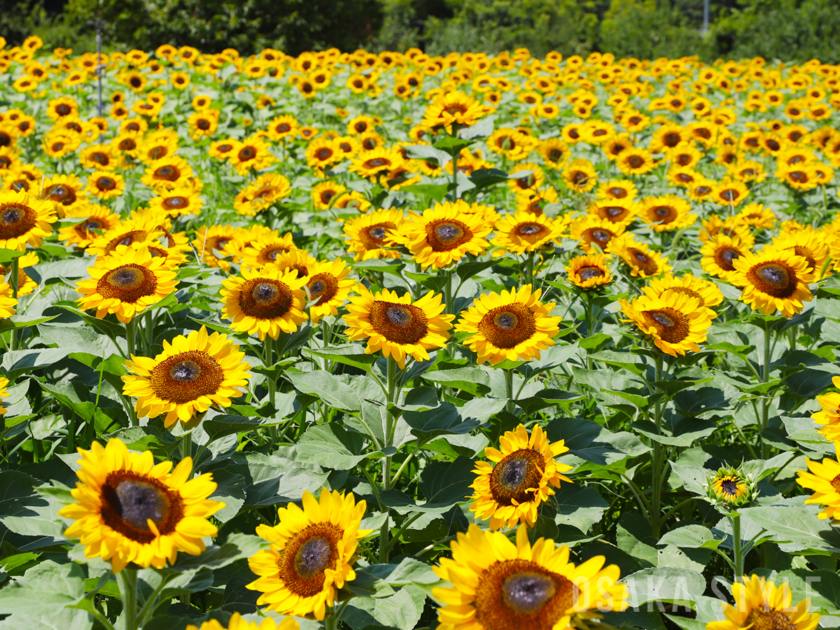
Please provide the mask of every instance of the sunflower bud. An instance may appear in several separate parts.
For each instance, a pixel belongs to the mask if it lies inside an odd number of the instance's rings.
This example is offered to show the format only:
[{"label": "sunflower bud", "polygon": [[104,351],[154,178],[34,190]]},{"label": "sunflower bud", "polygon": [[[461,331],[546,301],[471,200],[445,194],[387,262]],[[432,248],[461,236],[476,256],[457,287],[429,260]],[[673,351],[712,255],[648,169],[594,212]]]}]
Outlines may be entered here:
[{"label": "sunflower bud", "polygon": [[722,467],[714,474],[707,478],[706,488],[708,500],[717,507],[731,510],[747,505],[758,496],[758,492],[755,481],[752,476],[745,473],[741,470],[733,467]]}]

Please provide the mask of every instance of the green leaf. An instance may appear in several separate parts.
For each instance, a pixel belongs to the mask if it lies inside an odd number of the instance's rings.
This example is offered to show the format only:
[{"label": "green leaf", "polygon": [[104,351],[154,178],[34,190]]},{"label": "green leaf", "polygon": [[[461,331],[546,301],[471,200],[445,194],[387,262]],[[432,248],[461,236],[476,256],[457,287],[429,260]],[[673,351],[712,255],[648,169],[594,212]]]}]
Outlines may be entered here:
[{"label": "green leaf", "polygon": [[85,583],[84,574],[81,567],[73,563],[59,564],[51,560],[46,560],[30,569],[19,579],[0,591],[0,609],[4,614],[25,613],[44,613],[46,609],[60,609],[78,602],[84,595]]},{"label": "green leaf", "polygon": [[322,370],[311,372],[293,372],[286,375],[297,390],[317,397],[325,403],[332,407],[346,411],[361,411],[361,401],[353,389],[329,372]]},{"label": "green leaf", "polygon": [[673,545],[682,548],[697,549],[701,548],[706,549],[715,549],[721,544],[722,540],[715,538],[709,528],[699,525],[687,525],[668,532],[659,540],[658,545]]},{"label": "green leaf", "polygon": [[266,544],[264,540],[257,536],[235,533],[230,535],[225,543],[220,546],[215,545],[208,547],[206,551],[197,556],[192,556],[185,554],[179,554],[177,561],[172,568],[175,572],[182,573],[206,568],[215,570],[224,567],[237,561],[252,556]]},{"label": "green leaf", "polygon": [[88,630],[93,628],[93,618],[84,610],[65,608],[48,612],[36,611],[11,615],[0,622],[0,630],[20,630],[24,628],[28,630]]},{"label": "green leaf", "polygon": [[701,573],[685,569],[670,567],[649,568],[632,574],[620,580],[628,586],[629,594],[628,602],[631,607],[639,607],[649,602],[663,602],[694,607],[697,597],[703,594],[706,589],[706,583]]},{"label": "green leaf", "polygon": [[13,260],[22,256],[26,253],[26,251],[22,251],[6,249],[0,249],[0,264],[5,265]]},{"label": "green leaf", "polygon": [[[340,424],[332,423],[310,427],[301,438],[296,447],[296,451],[299,461],[322,466],[336,470],[349,470],[363,460],[372,457],[382,457],[384,452],[365,450],[365,438],[357,433],[346,430]],[[391,446],[388,452],[397,452]]]},{"label": "green leaf", "polygon": [[455,388],[477,395],[489,392],[490,386],[490,382],[489,375],[483,370],[476,367],[466,367],[427,372],[421,377],[425,380]]},{"label": "green leaf", "polygon": [[245,490],[247,485],[245,479],[242,475],[236,474],[224,469],[216,469],[213,473],[213,481],[217,484],[217,488],[211,496],[212,500],[224,502],[225,507],[215,514],[214,517],[223,523],[228,521],[235,517],[238,513],[245,501],[246,494]]},{"label": "green leaf", "polygon": [[738,511],[742,516],[751,520],[757,525],[766,529],[776,543],[790,543],[799,550],[810,549],[835,553],[840,553],[840,533],[832,527],[829,521],[819,519],[817,515],[820,510],[819,506],[810,506],[803,505],[795,507],[775,506],[746,508]]},{"label": "green leaf", "polygon": [[368,355],[365,351],[365,346],[361,344],[353,343],[336,346],[331,346],[327,348],[307,348],[303,350],[304,355],[321,357],[335,362],[353,366],[366,371],[378,358],[377,354],[373,353]]},{"label": "green leaf", "polygon": [[442,202],[448,193],[449,188],[448,184],[418,184],[416,185],[404,186],[400,188],[400,191],[407,192],[416,195],[425,195],[433,199],[438,202]]},{"label": "green leaf", "polygon": [[468,433],[480,425],[477,419],[464,420],[459,412],[458,408],[452,403],[444,402],[439,407],[423,411],[406,412],[403,416],[404,421],[412,428],[412,433],[423,442],[428,442],[435,438],[445,434],[459,434]]},{"label": "green leaf", "polygon": [[378,598],[354,598],[347,607],[343,619],[353,630],[363,630],[371,626],[387,628],[395,628],[399,630],[412,630],[420,619],[425,603],[425,593],[412,584],[403,588],[390,597]]},{"label": "green leaf", "polygon": [[492,116],[487,116],[471,126],[463,128],[458,131],[458,136],[465,140],[471,140],[488,137],[493,134],[495,118]]},{"label": "green leaf", "polygon": [[591,529],[594,524],[600,522],[608,505],[594,487],[583,487],[576,485],[564,483],[554,496],[553,501],[558,512],[554,520],[559,525],[569,525],[574,527],[585,534]]}]

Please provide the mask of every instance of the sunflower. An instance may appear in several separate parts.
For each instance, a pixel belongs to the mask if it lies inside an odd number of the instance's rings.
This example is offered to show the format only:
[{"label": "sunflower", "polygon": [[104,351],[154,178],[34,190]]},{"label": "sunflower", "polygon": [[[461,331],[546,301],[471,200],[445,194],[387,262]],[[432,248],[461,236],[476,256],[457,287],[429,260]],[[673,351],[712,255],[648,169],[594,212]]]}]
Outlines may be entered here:
[{"label": "sunflower", "polygon": [[709,308],[702,306],[699,299],[683,293],[666,292],[657,297],[643,295],[630,302],[620,299],[619,304],[622,311],[628,318],[621,321],[634,323],[642,333],[650,336],[657,347],[664,352],[672,356],[683,355],[688,351],[696,352],[700,350],[698,343],[704,342],[715,313]]},{"label": "sunflower", "polygon": [[633,182],[626,180],[611,180],[602,183],[598,186],[597,195],[598,199],[610,201],[615,200],[632,202],[638,194],[637,188]]},{"label": "sunflower", "polygon": [[287,253],[298,249],[293,242],[293,238],[291,233],[287,233],[283,237],[279,237],[276,232],[272,232],[260,236],[250,241],[250,244],[243,249],[241,256],[243,266],[249,268],[259,268],[267,266],[273,266],[279,257]]},{"label": "sunflower", "polygon": [[165,189],[174,188],[185,185],[187,181],[194,176],[192,168],[184,158],[176,155],[172,155],[153,161],[149,166],[141,179],[144,184],[154,189]]},{"label": "sunflower", "polygon": [[700,252],[702,256],[701,263],[703,270],[728,282],[733,282],[739,273],[735,268],[736,261],[749,253],[749,248],[739,239],[721,233],[716,235],[703,245]]},{"label": "sunflower", "polygon": [[491,447],[485,448],[484,455],[494,464],[478,461],[474,470],[477,476],[472,486],[475,492],[470,510],[475,513],[477,519],[490,520],[490,529],[495,530],[505,527],[513,527],[521,522],[533,527],[537,519],[539,505],[547,501],[555,492],[551,486],[559,489],[561,480],[571,483],[570,479],[560,474],[572,470],[571,466],[557,462],[555,458],[569,450],[562,439],[551,444],[540,425],[535,426],[531,435],[521,423],[514,431],[507,431],[500,439],[501,450]]},{"label": "sunflower", "polygon": [[738,205],[748,196],[750,191],[741,181],[733,180],[725,180],[715,186],[710,199],[721,206],[729,206],[733,207]]},{"label": "sunflower", "polygon": [[86,203],[85,195],[82,190],[82,184],[78,177],[74,175],[58,175],[46,178],[41,185],[41,199],[53,202],[55,209],[62,217],[70,210]]},{"label": "sunflower", "polygon": [[687,273],[676,279],[671,273],[659,278],[652,278],[648,286],[641,288],[644,294],[652,298],[657,298],[669,293],[688,295],[700,301],[700,306],[713,307],[722,303],[725,298],[715,283],[695,276],[690,273]]},{"label": "sunflower", "polygon": [[628,233],[612,240],[607,248],[607,253],[614,254],[630,269],[631,275],[644,278],[663,274],[668,272],[672,268],[667,263],[668,259],[657,252],[651,250],[647,244],[635,241],[632,234]]},{"label": "sunflower", "polygon": [[375,179],[379,176],[386,174],[396,169],[402,165],[405,160],[399,150],[392,148],[387,148],[381,147],[371,150],[362,152],[353,158],[351,165],[348,169],[356,173],[360,176],[366,178]]},{"label": "sunflower", "polygon": [[563,222],[543,215],[520,211],[514,214],[505,216],[494,225],[495,236],[492,243],[501,249],[496,255],[503,255],[507,253],[522,254],[536,251],[555,242],[563,235]]},{"label": "sunflower", "polygon": [[698,215],[688,212],[691,208],[689,202],[675,195],[666,195],[657,197],[652,197],[642,200],[639,204],[638,215],[646,221],[651,229],[658,232],[682,229],[694,225]]},{"label": "sunflower", "polygon": [[268,138],[275,142],[283,141],[287,138],[294,136],[297,132],[299,127],[299,123],[293,116],[285,115],[281,115],[271,120],[267,126]]},{"label": "sunflower", "polygon": [[245,216],[254,216],[258,213],[267,209],[287,196],[291,188],[289,180],[281,174],[267,173],[258,177],[237,195],[234,202],[234,207],[239,214]]},{"label": "sunflower", "polygon": [[449,332],[455,315],[442,314],[446,305],[442,303],[442,296],[431,291],[417,301],[412,302],[411,295],[407,293],[401,297],[387,289],[374,294],[361,284],[358,288],[359,296],[354,296],[347,306],[348,314],[343,318],[347,326],[346,333],[350,341],[367,340],[366,354],[371,354],[381,350],[385,357],[392,357],[403,369],[408,355],[419,361],[430,361],[428,350],[444,347],[450,336]]},{"label": "sunflower", "polygon": [[594,167],[590,161],[585,159],[575,159],[561,172],[568,188],[573,191],[579,193],[584,193],[589,192],[597,185],[598,177]]},{"label": "sunflower", "polygon": [[96,197],[103,199],[108,199],[117,197],[121,195],[125,187],[124,179],[120,174],[108,171],[98,171],[88,177],[87,192]]},{"label": "sunflower", "polygon": [[526,361],[540,358],[540,352],[555,344],[553,338],[558,334],[560,318],[549,316],[556,304],[539,302],[542,290],[533,291],[530,284],[517,289],[482,295],[475,299],[472,306],[464,312],[455,328],[456,332],[472,333],[463,343],[478,355],[477,362],[483,363],[489,360],[492,366],[505,361]]},{"label": "sunflower", "polygon": [[541,142],[537,148],[537,153],[542,157],[545,164],[550,167],[556,169],[561,168],[568,159],[571,153],[568,144],[557,138],[551,138]]},{"label": "sunflower", "polygon": [[794,234],[783,236],[778,236],[772,240],[771,245],[775,248],[789,251],[806,259],[808,272],[814,274],[814,282],[822,279],[824,270],[827,266],[830,256],[829,248],[826,242],[826,238],[822,232],[809,227]]},{"label": "sunflower", "polygon": [[159,221],[153,216],[147,215],[141,215],[123,221],[94,239],[88,250],[88,254],[100,256],[112,254],[120,245],[146,244],[148,245],[164,236],[164,232],[160,227]]},{"label": "sunflower", "polygon": [[786,317],[791,317],[802,310],[804,302],[810,301],[814,298],[807,284],[814,282],[814,274],[808,270],[808,260],[790,250],[783,250],[767,246],[758,254],[749,252],[734,261],[735,274],[729,281],[744,288],[740,300],[750,305],[752,309],[768,315],[778,310]]},{"label": "sunflower", "polygon": [[618,223],[592,215],[585,215],[576,219],[571,223],[570,232],[572,239],[579,239],[579,247],[587,253],[594,253],[596,245],[602,252],[607,249],[612,240],[622,235],[625,228],[624,224]]},{"label": "sunflower", "polygon": [[124,383],[123,392],[126,396],[137,398],[135,409],[139,417],[155,418],[165,413],[164,425],[169,428],[179,420],[184,424],[201,417],[213,405],[220,407],[230,407],[232,398],[243,396],[239,388],[245,388],[251,375],[246,371],[251,367],[243,360],[245,356],[224,334],[216,332],[209,336],[204,326],[198,331],[193,331],[187,336],[178,336],[170,343],[164,340],[163,351],[154,358],[132,356],[125,366],[134,374],[127,374],[122,377]]},{"label": "sunflower", "polygon": [[363,499],[357,503],[353,494],[323,489],[318,500],[308,491],[303,492],[302,509],[293,503],[278,510],[279,523],[275,526],[259,525],[255,533],[271,544],[270,548],[259,551],[248,559],[250,570],[259,577],[253,582],[247,585],[248,589],[261,592],[257,605],[267,604],[269,609],[285,614],[300,616],[312,614],[319,620],[324,620],[327,606],[332,607],[336,599],[336,591],[355,579],[356,575],[352,567],[358,542],[371,531],[359,529],[367,504]]},{"label": "sunflower", "polygon": [[424,271],[428,268],[439,269],[459,261],[468,254],[479,255],[490,246],[487,238],[492,228],[484,222],[478,214],[468,212],[469,204],[461,199],[454,202],[445,202],[425,211],[421,214],[411,213],[398,232],[392,233],[392,240],[407,247]]},{"label": "sunflower", "polygon": [[303,310],[306,304],[306,294],[303,289],[306,284],[306,277],[301,277],[293,270],[283,270],[274,268],[250,269],[243,267],[240,276],[233,276],[223,281],[221,293],[224,302],[222,313],[224,318],[233,320],[230,327],[234,330],[258,335],[262,342],[268,336],[276,340],[281,332],[288,333],[295,332],[308,317]]},{"label": "sunflower", "polygon": [[764,578],[755,575],[742,577],[743,583],[737,581],[731,586],[735,606],[726,603],[722,603],[725,620],[706,623],[706,630],[774,630],[778,629],[793,630],[816,630],[821,615],[814,613],[809,614],[810,600],[806,599],[793,606],[790,587],[787,583],[779,587]]},{"label": "sunflower", "polygon": [[757,229],[772,229],[778,220],[772,210],[759,203],[751,203],[746,206],[737,214],[735,218],[737,222]]},{"label": "sunflower", "polygon": [[398,209],[387,209],[383,210],[376,210],[347,221],[344,226],[345,237],[348,241],[348,251],[354,255],[356,261],[386,258],[401,258],[400,252],[390,247],[391,240],[403,223],[405,219],[402,211]]},{"label": "sunflower", "polygon": [[532,545],[529,541],[527,526],[519,526],[515,544],[500,532],[487,532],[471,524],[466,534],[458,532],[457,540],[451,543],[452,559],[444,558],[434,570],[439,577],[451,583],[452,587],[435,587],[432,596],[442,604],[437,611],[440,630],[503,630],[514,628],[525,630],[562,630],[599,616],[598,611],[622,611],[627,608],[628,586],[619,583],[620,571],[614,564],[604,567],[605,557],[596,555],[577,567],[569,561],[570,550],[567,546],[555,547],[555,540],[539,538]]},{"label": "sunflower", "polygon": [[201,261],[215,268],[220,268],[227,272],[232,267],[229,258],[238,257],[242,243],[235,229],[231,226],[215,225],[210,227],[203,227],[197,234],[196,239],[191,242]]},{"label": "sunflower", "polygon": [[158,195],[149,200],[149,207],[151,211],[161,211],[171,218],[188,215],[199,215],[204,204],[203,204],[198,191],[190,186],[184,186],[168,189],[158,189]]},{"label": "sunflower", "polygon": [[0,282],[0,318],[11,318],[15,313],[15,308],[19,301],[14,297],[11,285],[4,282]]},{"label": "sunflower", "polygon": [[52,224],[56,219],[52,204],[48,201],[31,198],[26,192],[0,191],[0,249],[8,249],[22,251],[26,249],[27,245],[34,247],[40,247],[42,239],[52,234]]},{"label": "sunflower", "polygon": [[[17,296],[19,297],[31,294],[39,286],[37,282],[27,275],[22,269],[36,265],[40,262],[38,255],[33,252],[28,252],[18,258],[18,281]],[[11,276],[11,267],[0,266],[0,277]]]},{"label": "sunflower", "polygon": [[587,210],[588,214],[609,222],[622,228],[626,228],[635,218],[638,211],[638,204],[626,199],[601,199],[592,203]]},{"label": "sunflower", "polygon": [[747,505],[756,495],[755,480],[734,467],[723,467],[708,477],[706,485],[708,498],[713,504],[730,509]]},{"label": "sunflower", "polygon": [[326,210],[330,208],[336,198],[347,190],[345,186],[333,181],[323,181],[313,187],[310,194],[314,207],[319,210]]},{"label": "sunflower", "polygon": [[[835,443],[840,441],[840,393],[831,392],[826,394],[815,397],[821,408],[821,411],[816,413],[811,416],[815,423],[821,425],[825,425],[818,431],[829,441]],[[840,377],[833,377],[832,382],[835,387],[840,389]]]},{"label": "sunflower", "polygon": [[186,630],[301,630],[298,621],[293,617],[284,617],[280,623],[276,623],[273,619],[267,617],[261,618],[260,622],[254,621],[247,621],[237,612],[231,616],[227,626],[222,625],[219,621],[213,620],[202,622],[200,628],[191,624],[186,627]]},{"label": "sunflower", "polygon": [[621,172],[625,175],[642,175],[647,173],[655,167],[655,163],[651,155],[646,150],[639,148],[632,147],[625,150],[615,159],[615,163]]},{"label": "sunflower", "polygon": [[568,275],[568,280],[582,289],[589,289],[595,287],[599,287],[610,283],[613,279],[611,275],[607,257],[602,254],[589,254],[591,255],[577,256],[571,259],[565,269]]},{"label": "sunflower", "polygon": [[305,289],[310,302],[309,315],[314,326],[321,318],[329,315],[336,316],[339,308],[349,297],[357,283],[355,279],[349,277],[350,269],[343,260],[337,259],[333,261],[322,261],[310,267],[309,274],[305,279],[306,283]]},{"label": "sunflower", "polygon": [[93,442],[89,451],[78,449],[81,459],[77,485],[70,493],[77,502],[63,507],[58,514],[75,522],[64,533],[70,539],[80,538],[88,558],[98,557],[111,562],[112,572],[119,573],[130,563],[146,568],[152,566],[158,569],[175,562],[178,552],[197,555],[206,550],[202,538],[216,536],[217,528],[207,518],[224,507],[224,503],[207,499],[217,488],[210,472],[191,479],[193,464],[191,457],[184,458],[173,470],[171,461],[155,464],[151,451],[132,453],[120,439],[111,439],[104,448],[97,442]]},{"label": "sunflower", "polygon": [[343,155],[335,140],[328,137],[321,137],[311,141],[307,147],[305,154],[307,163],[311,168],[316,169],[320,172],[335,163],[343,159]]},{"label": "sunflower", "polygon": [[422,122],[423,126],[434,132],[443,129],[450,135],[456,130],[460,128],[471,126],[488,113],[487,108],[471,97],[456,91],[437,95],[427,107]]},{"label": "sunflower", "polygon": [[111,313],[116,315],[120,322],[127,323],[147,308],[159,302],[174,291],[177,284],[176,271],[167,266],[164,259],[152,256],[146,245],[120,246],[110,255],[98,258],[93,266],[87,269],[91,278],[77,282],[78,291],[83,295],[78,301],[83,310],[97,308],[96,317],[100,319]]}]

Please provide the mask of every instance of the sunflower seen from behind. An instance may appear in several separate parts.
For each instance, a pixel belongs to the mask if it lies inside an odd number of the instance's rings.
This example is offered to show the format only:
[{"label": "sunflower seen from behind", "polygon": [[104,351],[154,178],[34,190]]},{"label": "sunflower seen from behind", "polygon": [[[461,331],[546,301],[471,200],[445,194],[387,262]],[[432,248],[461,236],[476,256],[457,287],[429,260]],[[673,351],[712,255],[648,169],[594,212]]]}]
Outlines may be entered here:
[{"label": "sunflower seen from behind", "polygon": [[134,407],[139,417],[156,418],[164,414],[164,427],[171,428],[179,419],[184,425],[200,418],[213,404],[222,409],[232,405],[231,399],[242,396],[250,378],[249,365],[245,360],[245,354],[224,335],[217,332],[208,335],[206,327],[185,336],[181,335],[169,342],[163,341],[163,351],[154,358],[134,356],[126,364],[126,368],[132,373],[122,376],[124,395],[137,399]]},{"label": "sunflower seen from behind", "polygon": [[348,313],[343,318],[347,328],[346,333],[350,341],[367,340],[366,355],[381,351],[385,357],[392,357],[401,368],[405,367],[406,359],[410,356],[417,361],[430,361],[428,351],[444,347],[450,336],[449,330],[452,326],[453,315],[444,314],[445,306],[442,302],[442,296],[431,291],[414,302],[409,292],[399,297],[396,292],[385,289],[375,294],[360,284],[358,290],[359,295],[352,297],[347,306]]},{"label": "sunflower seen from behind", "polygon": [[293,333],[309,318],[303,310],[307,302],[305,290],[306,278],[300,277],[294,269],[261,268],[249,268],[242,266],[239,276],[232,276],[224,280],[222,284],[221,295],[223,300],[222,317],[231,320],[230,329],[258,336],[262,342],[267,336],[276,340],[281,333]]},{"label": "sunflower seen from behind", "polygon": [[814,274],[808,271],[808,260],[788,250],[765,247],[759,254],[749,252],[733,261],[736,274],[729,279],[733,284],[743,287],[740,299],[753,309],[767,315],[779,311],[788,318],[802,311],[804,302],[812,301],[813,296],[808,285],[814,281]]},{"label": "sunflower seen from behind", "polygon": [[421,214],[412,213],[399,229],[392,234],[392,240],[406,247],[423,270],[430,268],[440,269],[462,260],[467,254],[480,255],[490,246],[487,238],[492,228],[482,218],[480,214],[469,212],[469,205],[461,199],[455,202],[445,202],[425,211]]},{"label": "sunflower seen from behind", "polygon": [[52,225],[56,220],[52,203],[46,200],[40,200],[33,197],[24,192],[2,191],[0,195],[0,249],[8,249],[22,251],[26,249],[27,245],[36,248],[40,246],[44,238],[48,237],[53,231]]},{"label": "sunflower seen from behind", "polygon": [[810,600],[806,598],[793,607],[790,587],[786,584],[778,586],[762,577],[744,575],[741,582],[735,582],[732,586],[734,606],[722,601],[722,606],[725,620],[706,623],[706,630],[816,630],[821,615],[809,612]]},{"label": "sunflower seen from behind", "polygon": [[662,351],[672,356],[683,355],[687,352],[697,352],[701,349],[698,344],[705,341],[714,313],[711,309],[701,305],[700,299],[681,293],[666,292],[657,297],[643,295],[630,302],[620,299],[619,304],[622,311],[627,318],[620,321],[631,322]]},{"label": "sunflower seen from behind", "polygon": [[371,531],[358,528],[366,510],[365,500],[356,502],[353,494],[323,489],[318,500],[308,490],[303,493],[302,508],[293,503],[278,510],[278,524],[273,527],[259,524],[255,533],[271,544],[270,548],[259,551],[248,559],[249,568],[259,577],[246,588],[262,593],[256,603],[283,614],[298,616],[312,615],[319,620],[324,620],[327,607],[332,607],[336,599],[336,591],[357,577],[353,568],[357,543]]},{"label": "sunflower seen from behind", "polygon": [[167,265],[164,258],[153,256],[145,244],[127,246],[121,245],[110,255],[97,258],[94,266],[87,268],[90,278],[77,282],[77,289],[82,295],[78,302],[83,310],[96,309],[96,317],[101,319],[110,314],[114,314],[120,322],[127,324],[136,316],[174,292],[177,285],[176,270]]},{"label": "sunflower seen from behind", "polygon": [[442,605],[437,609],[440,630],[565,630],[587,619],[597,618],[600,612],[626,610],[628,590],[626,585],[618,583],[620,571],[616,565],[605,566],[605,557],[596,556],[577,566],[569,561],[570,551],[567,546],[557,547],[552,539],[539,538],[531,545],[525,525],[518,528],[515,543],[499,532],[486,532],[471,524],[467,532],[457,534],[457,540],[451,543],[452,558],[442,558],[439,566],[434,567],[435,574],[452,585],[433,588],[432,595]]},{"label": "sunflower seen from behind", "polygon": [[500,450],[489,446],[483,453],[494,464],[478,461],[473,472],[477,475],[471,487],[474,491],[473,500],[470,510],[476,513],[476,518],[490,521],[489,525],[492,530],[515,526],[521,522],[533,527],[536,522],[539,506],[555,493],[554,488],[559,488],[562,481],[572,483],[563,473],[571,470],[571,466],[557,462],[555,458],[568,451],[563,440],[549,444],[547,436],[540,426],[535,426],[530,435],[521,423],[514,431],[507,431],[500,439]]},{"label": "sunflower seen from behind", "polygon": [[480,295],[462,315],[455,328],[456,332],[470,333],[463,343],[477,355],[477,362],[496,365],[505,361],[526,361],[540,358],[540,352],[555,344],[553,339],[559,332],[560,317],[551,316],[555,303],[540,303],[541,289],[534,291],[530,284],[517,289]]},{"label": "sunflower seen from behind", "polygon": [[132,453],[120,439],[111,439],[105,447],[94,441],[90,450],[77,449],[81,457],[77,485],[70,493],[76,502],[61,508],[59,515],[75,522],[65,531],[65,537],[81,540],[87,558],[99,557],[110,562],[114,573],[118,573],[131,563],[144,568],[153,567],[161,569],[168,563],[173,564],[179,551],[196,556],[205,550],[203,538],[216,536],[217,528],[207,518],[224,507],[223,503],[207,499],[218,487],[209,473],[191,479],[193,466],[191,458],[185,457],[173,470],[171,461],[156,464],[150,451]]}]

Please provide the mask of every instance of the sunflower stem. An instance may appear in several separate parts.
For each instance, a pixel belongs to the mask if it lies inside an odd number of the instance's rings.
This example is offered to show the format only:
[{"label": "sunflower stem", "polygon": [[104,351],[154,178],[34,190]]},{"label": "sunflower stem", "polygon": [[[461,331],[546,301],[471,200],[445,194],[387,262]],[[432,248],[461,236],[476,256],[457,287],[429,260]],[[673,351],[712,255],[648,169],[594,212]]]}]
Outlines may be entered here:
[{"label": "sunflower stem", "polygon": [[505,384],[507,401],[506,404],[506,411],[512,414],[514,413],[515,405],[513,389],[513,369],[504,369]]},{"label": "sunflower stem", "polygon": [[127,349],[129,357],[131,357],[136,354],[135,346],[136,326],[136,318],[132,318],[129,322],[125,324],[126,329]]},{"label": "sunflower stem", "polygon": [[[652,530],[652,534],[655,539],[659,539],[659,533],[662,522],[660,518],[661,504],[661,491],[662,475],[661,471],[662,461],[662,444],[658,441],[654,441],[653,463],[652,476],[652,488],[650,518]],[[654,421],[657,435],[661,433],[661,424],[663,408],[661,402],[661,397],[657,396],[655,403],[654,416]],[[663,356],[661,352],[657,352],[655,360],[655,384],[662,380],[662,370]]]},{"label": "sunflower stem", "polygon": [[450,314],[454,314],[454,308],[452,290],[452,270],[451,268],[444,271],[445,282],[444,287],[445,313]]},{"label": "sunflower stem", "polygon": [[[764,337],[761,380],[765,384],[769,382],[771,355],[771,336],[770,325],[765,322],[764,329]],[[769,410],[772,397],[766,396],[762,402],[761,421],[759,429],[758,442],[762,452],[762,457],[767,458],[769,455],[769,445],[764,442],[763,437],[763,432],[767,428],[769,421]]]},{"label": "sunflower stem", "polygon": [[[392,404],[396,402],[398,394],[398,366],[396,360],[390,356],[387,360],[387,405],[385,435],[383,447],[387,448],[392,445],[397,415],[392,409]],[[390,548],[389,542],[390,529],[389,525],[390,513],[386,505],[386,519],[380,530],[380,548],[379,559],[380,563],[387,563],[389,556]],[[384,491],[392,488],[391,465],[391,456],[383,457],[382,470],[382,484]]]},{"label": "sunflower stem", "polygon": [[189,431],[182,436],[180,443],[180,451],[182,460],[188,458],[186,457],[191,457],[192,445],[192,433],[193,432]]},{"label": "sunflower stem", "polygon": [[[452,163],[453,167],[452,182],[452,198],[453,202],[458,201],[457,184],[458,162],[458,157],[459,151],[455,150],[452,154]],[[457,137],[457,131],[453,135]]]},{"label": "sunflower stem", "polygon": [[137,570],[126,567],[117,576],[121,593],[121,599],[123,604],[124,630],[138,630],[137,601]]},{"label": "sunflower stem", "polygon": [[[12,293],[12,297],[16,299],[18,298],[19,282],[19,258],[16,257],[12,259],[10,267],[10,277],[9,281],[11,286]],[[12,352],[17,349],[17,341],[16,328],[12,328],[10,331],[10,341],[9,348]]]},{"label": "sunflower stem", "polygon": [[734,574],[733,583],[738,581],[744,576],[744,550],[742,545],[740,515],[734,514],[729,516],[733,534],[733,548]]}]

